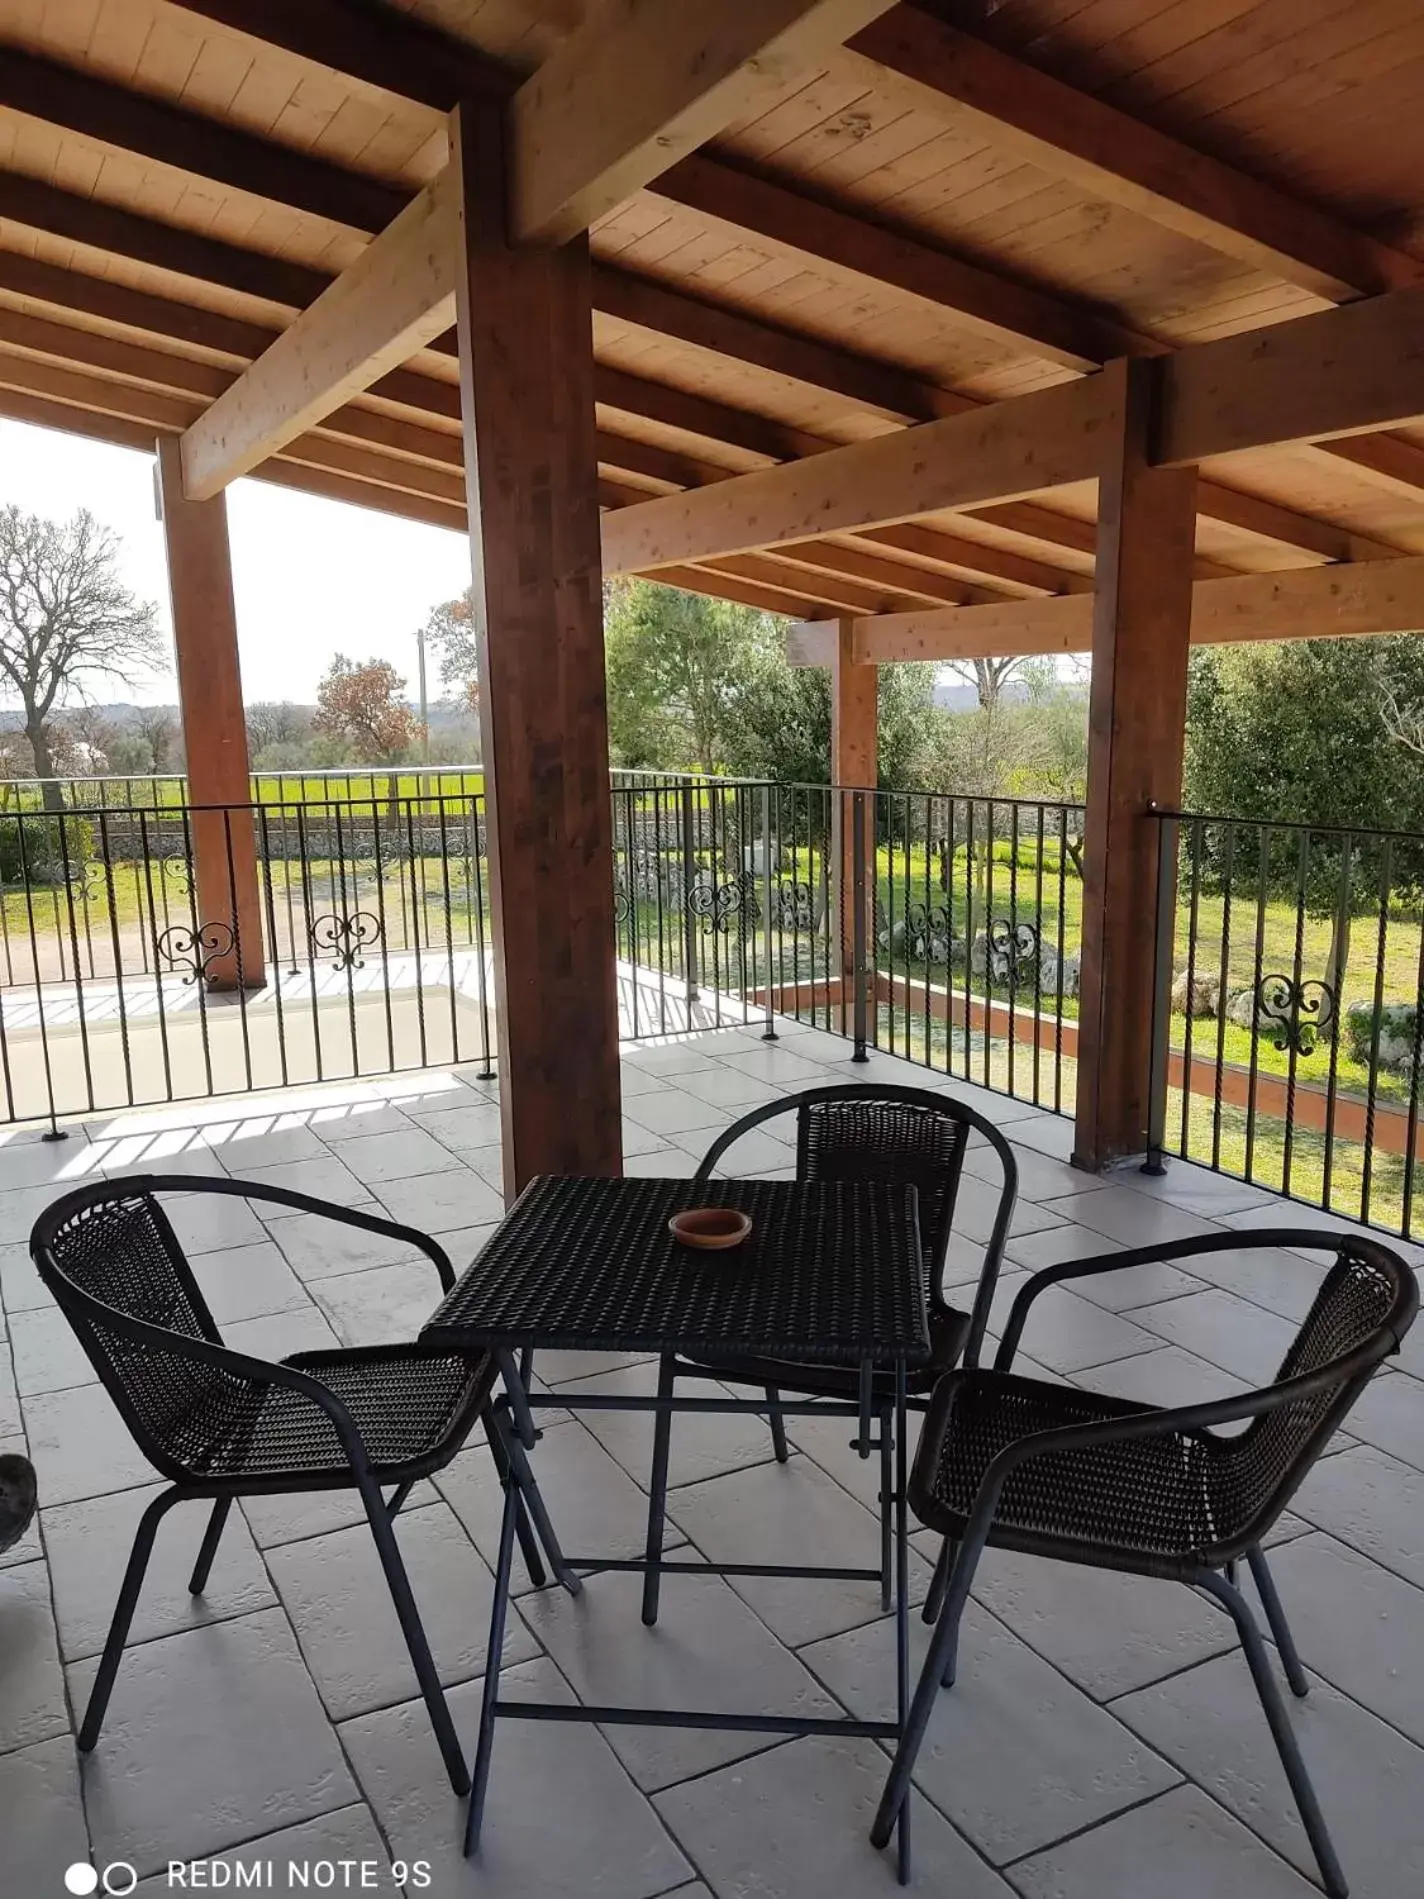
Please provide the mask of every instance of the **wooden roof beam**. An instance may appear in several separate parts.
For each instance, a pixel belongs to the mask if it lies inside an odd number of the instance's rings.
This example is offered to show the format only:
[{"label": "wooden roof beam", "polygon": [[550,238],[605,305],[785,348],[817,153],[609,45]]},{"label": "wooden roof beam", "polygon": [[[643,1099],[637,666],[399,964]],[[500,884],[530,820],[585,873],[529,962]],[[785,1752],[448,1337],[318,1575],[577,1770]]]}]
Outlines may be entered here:
[{"label": "wooden roof beam", "polygon": [[279,335],[272,345],[185,433],[182,450],[185,489],[191,499],[208,499],[287,445],[449,327],[454,311],[459,224],[456,174],[450,167],[411,203],[360,257]]},{"label": "wooden roof beam", "polygon": [[856,36],[851,51],[895,73],[912,88],[923,88],[929,100],[949,98],[980,123],[987,138],[1053,175],[1070,179],[1096,198],[1112,203],[1336,303],[1399,288],[1424,280],[1424,264],[1317,209],[1200,151],[925,13],[903,4]]},{"label": "wooden roof beam", "polygon": [[511,178],[510,228],[517,242],[563,243],[632,196],[674,163],[740,117],[755,114],[758,105],[886,9],[891,0],[609,0],[563,41],[516,93],[509,107]]},{"label": "wooden roof beam", "polygon": [[744,553],[788,542],[904,521],[934,511],[1020,495],[1097,475],[1100,436],[1113,417],[1112,399],[1104,379],[1094,377],[817,455],[804,462],[730,479],[691,493],[669,496],[605,517],[604,564],[607,573],[633,572]]},{"label": "wooden roof beam", "polygon": [[[1191,639],[1196,644],[1334,637],[1365,637],[1412,630],[1424,623],[1424,556],[1197,581],[1193,587]],[[856,619],[852,635],[856,660],[871,663],[1087,652],[1092,644],[1093,601],[1088,595]],[[794,629],[787,653],[797,665],[829,665],[832,652],[822,629],[814,625]]]}]

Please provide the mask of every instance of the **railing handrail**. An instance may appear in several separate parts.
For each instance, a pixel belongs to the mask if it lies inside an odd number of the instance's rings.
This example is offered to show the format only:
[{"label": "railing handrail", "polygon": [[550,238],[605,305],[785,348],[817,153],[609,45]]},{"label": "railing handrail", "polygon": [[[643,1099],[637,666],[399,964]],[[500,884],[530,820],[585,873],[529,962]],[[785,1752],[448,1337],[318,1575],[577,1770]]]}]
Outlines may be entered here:
[{"label": "railing handrail", "polygon": [[1278,831],[1300,835],[1390,839],[1424,844],[1424,832],[1369,825],[1352,825],[1194,811],[1152,804],[1148,806],[1147,815],[1157,820],[1199,825],[1210,824],[1254,827],[1262,831]]}]

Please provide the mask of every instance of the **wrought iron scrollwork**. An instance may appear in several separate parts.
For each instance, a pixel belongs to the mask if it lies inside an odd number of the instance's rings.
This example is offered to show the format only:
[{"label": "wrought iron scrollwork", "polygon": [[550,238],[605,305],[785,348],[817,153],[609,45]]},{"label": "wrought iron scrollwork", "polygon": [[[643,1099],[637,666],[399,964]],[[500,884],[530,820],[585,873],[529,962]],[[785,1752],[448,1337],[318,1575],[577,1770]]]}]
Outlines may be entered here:
[{"label": "wrought iron scrollwork", "polygon": [[986,962],[994,979],[1012,984],[1024,980],[1032,980],[1039,959],[1040,943],[1038,928],[1027,922],[1014,923],[1009,918],[996,918],[989,922],[986,932]]},{"label": "wrought iron scrollwork", "polygon": [[192,886],[192,876],[191,865],[186,854],[181,852],[173,852],[163,859],[163,869],[165,877],[179,894],[185,896],[190,893]]},{"label": "wrought iron scrollwork", "polygon": [[186,971],[181,980],[186,984],[192,984],[205,975],[214,961],[231,955],[235,946],[234,932],[227,923],[212,921],[195,926],[180,924],[167,928],[155,939],[158,956],[173,969]]},{"label": "wrought iron scrollwork", "polygon": [[1301,982],[1282,974],[1269,974],[1262,977],[1256,988],[1257,1017],[1269,1028],[1274,1048],[1306,1057],[1315,1051],[1320,1036],[1331,1030],[1336,1015],[1336,998],[1330,986],[1314,979]]},{"label": "wrought iron scrollwork", "polygon": [[381,941],[383,933],[380,919],[372,912],[358,911],[348,914],[326,913],[315,918],[310,927],[309,936],[315,952],[332,952],[333,966],[340,971],[364,967],[363,950]]},{"label": "wrought iron scrollwork", "polygon": [[910,904],[905,916],[904,944],[906,956],[912,960],[946,964],[950,959],[955,940],[951,913],[948,904],[928,905],[922,902]]},{"label": "wrought iron scrollwork", "polygon": [[747,910],[755,910],[755,880],[747,878],[726,878],[719,881],[713,873],[701,872],[688,887],[687,907],[700,921],[704,934],[728,933],[734,921],[739,921]]},{"label": "wrought iron scrollwork", "polygon": [[778,880],[773,885],[772,921],[781,928],[810,933],[816,926],[816,896],[810,881]]}]

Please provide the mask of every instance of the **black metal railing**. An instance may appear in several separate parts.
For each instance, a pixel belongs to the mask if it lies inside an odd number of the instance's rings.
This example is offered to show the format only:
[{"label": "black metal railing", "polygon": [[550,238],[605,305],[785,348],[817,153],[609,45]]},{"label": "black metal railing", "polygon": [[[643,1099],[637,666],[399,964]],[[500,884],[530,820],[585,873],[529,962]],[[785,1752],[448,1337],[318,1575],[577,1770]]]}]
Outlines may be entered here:
[{"label": "black metal railing", "polygon": [[1075,1066],[1083,810],[1075,805],[636,772],[614,772],[614,821],[619,958],[636,977],[632,993],[642,999],[639,1034],[760,1020],[770,1032],[777,1012],[849,1037],[858,1055],[876,1048],[1058,1110],[1070,1104]]},{"label": "black metal railing", "polygon": [[1421,1227],[1421,1093],[1424,1089],[1424,835],[1162,812],[1154,1065],[1154,1150],[1191,1159],[1343,1216],[1410,1236]]},{"label": "black metal railing", "polygon": [[[249,778],[250,802],[278,807],[308,802],[408,801],[432,808],[442,798],[481,796],[485,777],[479,765],[449,766],[402,765],[253,771]],[[155,773],[0,780],[0,813],[28,810],[106,811],[177,809],[191,802],[185,773]]]},{"label": "black metal railing", "polygon": [[0,1119],[60,1118],[90,1111],[462,1062],[489,1069],[495,1031],[490,1007],[488,886],[482,796],[304,797],[220,808],[160,803],[0,811]]}]

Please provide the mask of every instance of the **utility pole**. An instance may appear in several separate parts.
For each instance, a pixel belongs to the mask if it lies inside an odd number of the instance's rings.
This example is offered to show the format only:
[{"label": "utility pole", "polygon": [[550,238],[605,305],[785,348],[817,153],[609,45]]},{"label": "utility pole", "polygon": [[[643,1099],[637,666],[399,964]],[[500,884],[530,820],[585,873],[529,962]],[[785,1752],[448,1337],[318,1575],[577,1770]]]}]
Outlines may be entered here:
[{"label": "utility pole", "polygon": [[416,629],[418,660],[418,680],[419,712],[422,736],[422,752],[423,762],[428,765],[430,761],[430,737],[429,733],[425,629],[423,625]]}]

